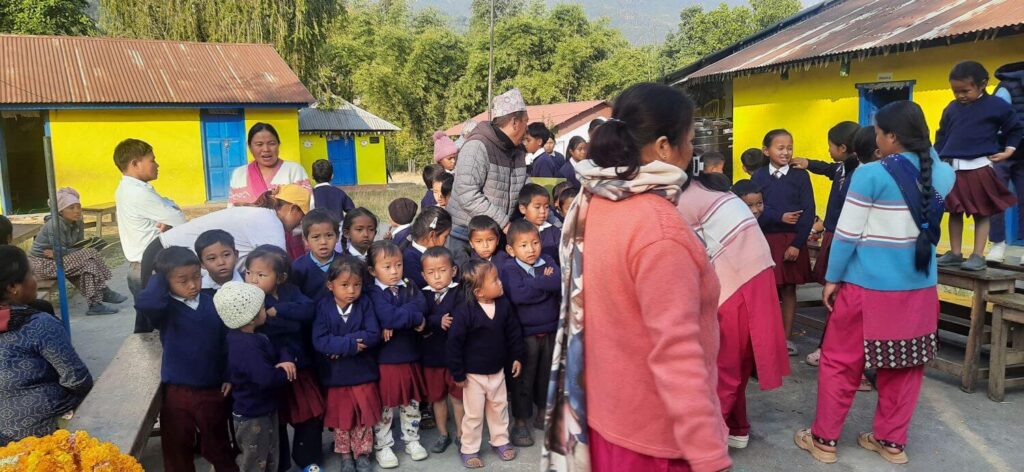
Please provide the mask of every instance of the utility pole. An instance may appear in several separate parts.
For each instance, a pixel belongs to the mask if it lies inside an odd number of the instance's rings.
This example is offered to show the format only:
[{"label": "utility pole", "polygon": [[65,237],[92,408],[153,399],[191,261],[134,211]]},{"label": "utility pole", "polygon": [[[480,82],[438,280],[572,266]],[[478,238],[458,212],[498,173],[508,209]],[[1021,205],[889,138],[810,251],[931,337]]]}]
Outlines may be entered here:
[{"label": "utility pole", "polygon": [[488,121],[492,120],[493,86],[494,51],[494,15],[495,7],[494,0],[490,0],[490,12],[489,33],[490,37],[489,58],[488,81],[488,95],[487,99]]}]

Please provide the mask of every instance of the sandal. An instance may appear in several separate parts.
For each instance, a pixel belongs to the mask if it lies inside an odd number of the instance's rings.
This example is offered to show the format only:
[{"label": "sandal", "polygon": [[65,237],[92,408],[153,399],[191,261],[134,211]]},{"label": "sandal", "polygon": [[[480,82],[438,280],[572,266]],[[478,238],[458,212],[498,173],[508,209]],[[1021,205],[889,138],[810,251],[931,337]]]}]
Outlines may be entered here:
[{"label": "sandal", "polygon": [[480,458],[478,453],[466,454],[460,452],[462,464],[465,468],[472,469],[478,469],[484,467],[484,463]]},{"label": "sandal", "polygon": [[493,447],[492,448],[499,456],[503,461],[511,461],[515,459],[517,455],[517,450],[512,446],[506,443],[505,445]]},{"label": "sandal", "polygon": [[794,437],[794,442],[799,448],[809,452],[816,460],[827,464],[831,464],[837,462],[837,456],[835,452],[826,451],[817,447],[811,433],[810,429],[802,429],[797,431]]},{"label": "sandal", "polygon": [[512,427],[512,443],[517,447],[530,447],[534,445],[534,441],[530,429],[527,427]]},{"label": "sandal", "polygon": [[819,366],[821,353],[821,349],[819,348],[813,352],[807,355],[805,359],[806,364],[813,366]]},{"label": "sandal", "polygon": [[905,464],[910,462],[904,450],[897,453],[892,453],[886,446],[882,444],[874,437],[873,433],[868,433],[863,433],[858,436],[858,444],[864,449],[878,453],[882,458],[891,463],[896,464]]}]

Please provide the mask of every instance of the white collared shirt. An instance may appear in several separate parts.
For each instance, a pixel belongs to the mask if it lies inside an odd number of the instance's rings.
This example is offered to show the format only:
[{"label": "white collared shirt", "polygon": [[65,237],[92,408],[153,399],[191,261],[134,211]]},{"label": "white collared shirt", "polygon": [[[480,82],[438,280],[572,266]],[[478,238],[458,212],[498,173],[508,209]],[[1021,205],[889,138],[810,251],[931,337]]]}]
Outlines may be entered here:
[{"label": "white collared shirt", "polygon": [[117,226],[123,252],[128,262],[141,262],[143,254],[148,245],[161,234],[157,224],[175,227],[185,224],[187,220],[179,207],[171,200],[160,196],[150,184],[129,176],[123,176],[115,192]]},{"label": "white collared shirt", "polygon": [[198,296],[196,298],[188,299],[171,294],[171,296],[173,299],[183,303],[193,310],[198,309],[200,303]]},{"label": "white collared shirt", "polygon": [[951,165],[954,170],[973,170],[993,165],[988,156],[984,156],[972,159],[952,159]]},{"label": "white collared shirt", "polygon": [[[201,286],[204,289],[210,289],[219,290],[222,285],[213,280],[205,268],[203,271]],[[237,270],[232,270],[232,277],[231,281],[245,282],[243,278]]]},{"label": "white collared shirt", "polygon": [[406,285],[404,281],[405,280],[400,280],[398,283],[393,286],[390,286],[382,283],[379,279],[375,279],[375,282],[376,286],[377,286],[383,290],[390,290],[391,287],[403,287]]},{"label": "white collared shirt", "polygon": [[354,256],[365,262],[366,260],[366,255],[361,253],[349,242],[347,245],[347,251],[349,254]]},{"label": "white collared shirt", "polygon": [[453,280],[449,285],[440,291],[436,290],[429,285],[428,285],[421,290],[432,292],[435,296],[439,293],[441,294],[440,299],[436,299],[435,303],[442,301],[447,294],[451,292],[451,290],[459,285],[459,283]]},{"label": "white collared shirt", "polygon": [[547,221],[543,222],[538,228],[539,233],[544,231],[544,230],[553,226],[553,224]]},{"label": "white collared shirt", "polygon": [[[391,232],[392,236],[393,236],[405,229],[411,226],[411,223],[407,224],[404,224],[393,227]],[[400,243],[400,241],[395,241],[396,244]]]},{"label": "white collared shirt", "polygon": [[427,248],[426,247],[419,244],[415,241],[410,239],[411,246],[421,253],[421,254],[426,252]]},{"label": "white collared shirt", "polygon": [[535,268],[543,267],[546,263],[543,259],[539,257],[532,267],[526,263],[521,261],[517,258],[515,259],[516,263],[528,273],[532,277],[536,277]]},{"label": "white collared shirt", "polygon": [[773,164],[769,164],[769,169],[770,173],[773,178],[780,178],[787,175],[790,169],[790,165],[786,165],[781,168],[776,168]]},{"label": "white collared shirt", "polygon": [[336,309],[344,322],[347,322],[352,312],[353,308],[353,304],[349,304],[347,308],[343,309],[339,305]]}]

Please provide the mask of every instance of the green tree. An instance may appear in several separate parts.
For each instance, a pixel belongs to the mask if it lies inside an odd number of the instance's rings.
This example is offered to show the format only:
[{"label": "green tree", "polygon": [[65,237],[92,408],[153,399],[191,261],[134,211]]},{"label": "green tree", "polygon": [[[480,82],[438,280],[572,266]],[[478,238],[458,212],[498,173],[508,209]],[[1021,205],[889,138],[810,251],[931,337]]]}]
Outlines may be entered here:
[{"label": "green tree", "polygon": [[86,13],[88,6],[87,0],[0,0],[0,33],[44,35],[88,35],[94,33],[96,28],[92,19]]},{"label": "green tree", "polygon": [[750,0],[750,4],[754,15],[754,19],[759,29],[764,29],[784,19],[797,13],[802,7],[800,0]]}]

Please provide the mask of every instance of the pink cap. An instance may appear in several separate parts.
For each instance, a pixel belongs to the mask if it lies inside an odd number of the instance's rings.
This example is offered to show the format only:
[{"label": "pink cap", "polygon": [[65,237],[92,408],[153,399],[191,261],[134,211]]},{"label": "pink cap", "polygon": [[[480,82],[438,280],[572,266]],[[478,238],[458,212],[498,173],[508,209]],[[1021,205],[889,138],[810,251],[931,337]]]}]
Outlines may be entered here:
[{"label": "pink cap", "polygon": [[447,157],[458,153],[458,150],[454,142],[442,131],[436,131],[433,136],[434,142],[434,159],[437,164],[443,159]]}]

